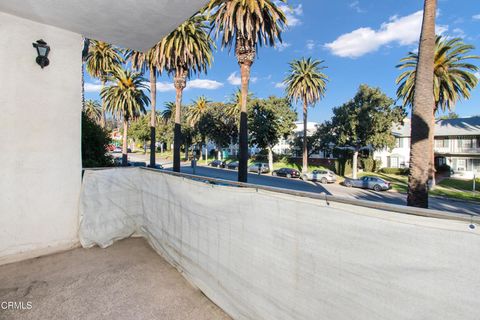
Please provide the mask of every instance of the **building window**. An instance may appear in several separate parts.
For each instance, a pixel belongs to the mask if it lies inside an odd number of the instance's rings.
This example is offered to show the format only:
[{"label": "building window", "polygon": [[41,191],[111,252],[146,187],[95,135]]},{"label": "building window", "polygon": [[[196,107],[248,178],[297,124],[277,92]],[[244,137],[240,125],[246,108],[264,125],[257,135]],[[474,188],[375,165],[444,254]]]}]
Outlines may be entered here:
[{"label": "building window", "polygon": [[449,140],[447,139],[435,139],[435,147],[438,148],[448,148],[449,146]]},{"label": "building window", "polygon": [[457,162],[457,170],[460,171],[466,171],[466,160],[464,159],[458,159]]},{"label": "building window", "polygon": [[460,143],[461,148],[465,149],[469,149],[473,148],[474,145],[473,140],[474,139],[462,139],[461,138]]},{"label": "building window", "polygon": [[395,145],[396,148],[403,148],[404,144],[403,143],[403,138],[396,138]]}]

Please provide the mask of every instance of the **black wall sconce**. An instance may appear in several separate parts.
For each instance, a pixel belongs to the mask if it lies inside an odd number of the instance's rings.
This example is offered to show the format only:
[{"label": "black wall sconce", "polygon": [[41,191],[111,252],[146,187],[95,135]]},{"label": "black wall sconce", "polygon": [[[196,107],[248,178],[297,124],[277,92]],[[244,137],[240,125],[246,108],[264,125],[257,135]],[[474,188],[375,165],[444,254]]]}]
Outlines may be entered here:
[{"label": "black wall sconce", "polygon": [[33,47],[37,49],[37,54],[36,63],[40,65],[42,69],[47,66],[49,65],[49,61],[48,56],[50,49],[50,48],[44,40],[40,39],[41,40],[38,40],[34,43],[32,43]]}]

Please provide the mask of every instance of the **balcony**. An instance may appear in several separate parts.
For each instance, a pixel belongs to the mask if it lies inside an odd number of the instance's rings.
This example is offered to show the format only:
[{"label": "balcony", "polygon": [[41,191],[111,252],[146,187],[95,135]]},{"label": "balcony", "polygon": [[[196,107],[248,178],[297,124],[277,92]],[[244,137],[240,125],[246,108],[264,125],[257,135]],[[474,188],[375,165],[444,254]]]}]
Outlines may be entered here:
[{"label": "balcony", "polygon": [[[145,240],[138,238],[130,238],[118,242],[107,248],[77,249],[32,260],[0,266],[0,301],[23,303],[24,310],[0,309],[0,319],[55,319],[164,319],[192,320],[231,319],[225,313],[189,283],[170,265],[166,261],[153,251]],[[26,304],[31,302],[31,310]]]},{"label": "balcony", "polygon": [[[480,262],[480,248],[479,217],[328,196],[323,194],[298,192],[139,168],[120,168],[105,170],[87,170],[84,175],[80,205],[79,238],[84,248],[0,267],[0,300],[32,302],[32,310],[15,311],[7,310],[7,319],[43,318],[54,319],[230,319],[345,319],[477,319],[477,299],[480,288],[480,277],[473,271]],[[132,234],[146,239],[133,238]]]}]

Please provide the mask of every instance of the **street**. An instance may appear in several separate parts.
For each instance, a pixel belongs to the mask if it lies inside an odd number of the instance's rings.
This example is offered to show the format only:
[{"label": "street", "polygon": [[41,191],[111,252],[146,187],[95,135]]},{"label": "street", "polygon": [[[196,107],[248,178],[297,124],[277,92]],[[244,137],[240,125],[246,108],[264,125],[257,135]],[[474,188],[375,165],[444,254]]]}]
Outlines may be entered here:
[{"label": "street", "polygon": [[[372,201],[402,205],[406,205],[406,194],[393,191],[376,192],[372,190],[367,190],[356,188],[348,188],[342,185],[336,184],[322,184],[318,182],[305,181],[298,179],[291,179],[266,175],[249,174],[248,179],[248,183],[299,191],[318,193],[323,193],[330,195]],[[433,197],[429,197],[430,209],[460,213],[480,215],[480,204],[470,202]],[[195,168],[195,175],[203,176],[232,181],[237,181],[237,171],[208,167],[200,165]],[[129,154],[129,159],[133,161],[141,161],[145,162],[146,157],[143,155],[137,155]],[[193,170],[190,165],[184,163],[181,168],[181,173],[193,174]],[[162,163],[168,171],[171,167],[171,163]]]}]

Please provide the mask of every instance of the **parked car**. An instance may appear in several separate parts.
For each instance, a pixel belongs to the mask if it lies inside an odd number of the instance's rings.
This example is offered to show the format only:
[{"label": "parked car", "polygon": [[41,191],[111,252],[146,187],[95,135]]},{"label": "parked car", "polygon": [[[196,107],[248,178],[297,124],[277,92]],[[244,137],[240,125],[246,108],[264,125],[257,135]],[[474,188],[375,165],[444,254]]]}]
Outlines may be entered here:
[{"label": "parked car", "polygon": [[269,166],[267,163],[252,163],[248,168],[248,172],[263,173],[267,173],[270,171]]},{"label": "parked car", "polygon": [[229,162],[231,163],[227,164],[227,169],[234,170],[238,170],[239,165],[238,161],[232,161],[234,162]]},{"label": "parked car", "polygon": [[348,187],[356,187],[365,189],[369,189],[377,191],[385,191],[391,189],[391,183],[381,178],[373,176],[365,176],[359,179],[352,179],[346,178],[344,182],[344,185]]},{"label": "parked car", "polygon": [[111,151],[114,153],[122,153],[122,148],[117,146],[118,147],[113,147],[115,148]]},{"label": "parked car", "polygon": [[107,146],[107,151],[112,152],[115,150],[116,146],[111,144],[110,144],[108,145]]},{"label": "parked car", "polygon": [[282,169],[274,170],[272,173],[273,176],[280,176],[290,178],[300,178],[301,174],[299,171],[291,168],[280,168]]},{"label": "parked car", "polygon": [[218,160],[215,160],[211,161],[208,165],[212,167],[225,168],[226,166],[226,161]]},{"label": "parked car", "polygon": [[333,171],[329,170],[315,170],[313,171],[302,175],[302,179],[304,180],[311,181],[318,181],[322,183],[323,184],[332,183],[336,182],[337,178],[336,174]]}]

